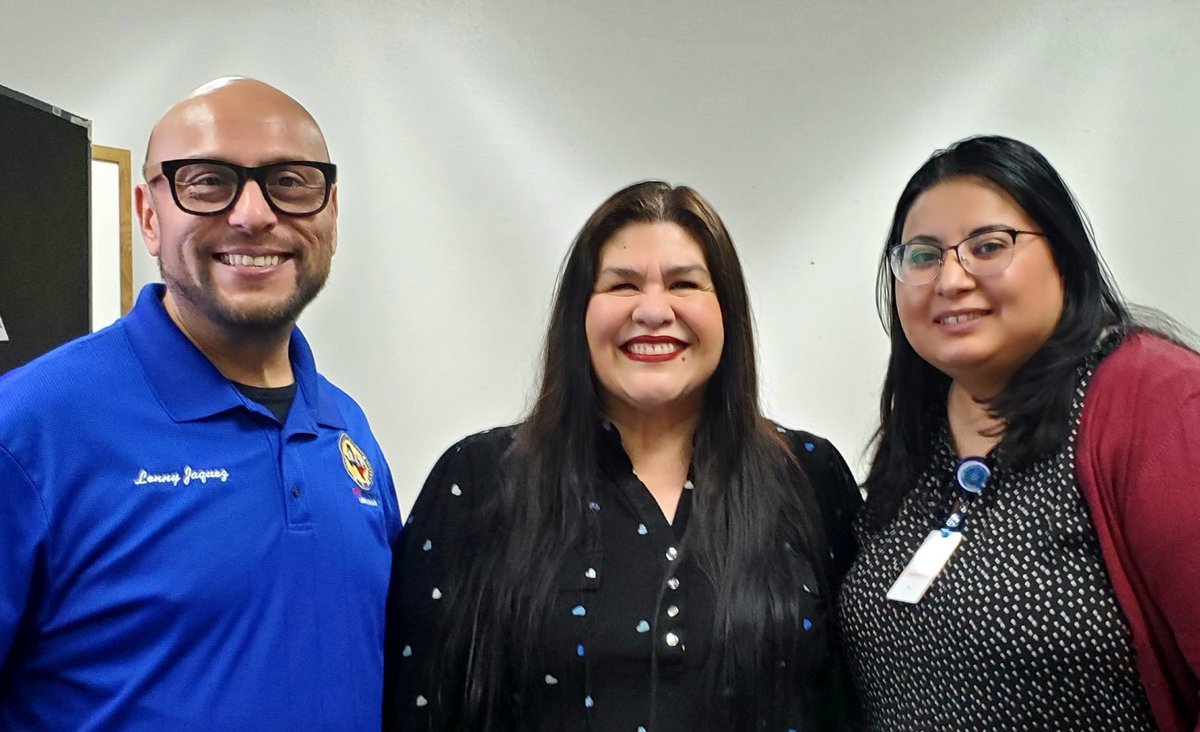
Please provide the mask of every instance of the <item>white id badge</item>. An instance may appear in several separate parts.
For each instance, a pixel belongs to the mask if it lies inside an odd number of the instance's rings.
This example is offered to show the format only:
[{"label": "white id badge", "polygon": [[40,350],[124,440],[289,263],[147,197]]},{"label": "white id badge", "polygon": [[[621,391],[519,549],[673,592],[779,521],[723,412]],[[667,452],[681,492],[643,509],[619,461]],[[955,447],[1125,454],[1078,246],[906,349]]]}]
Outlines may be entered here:
[{"label": "white id badge", "polygon": [[962,541],[962,534],[956,530],[944,535],[941,530],[935,530],[929,534],[886,595],[888,600],[912,604],[917,604],[943,569]]}]

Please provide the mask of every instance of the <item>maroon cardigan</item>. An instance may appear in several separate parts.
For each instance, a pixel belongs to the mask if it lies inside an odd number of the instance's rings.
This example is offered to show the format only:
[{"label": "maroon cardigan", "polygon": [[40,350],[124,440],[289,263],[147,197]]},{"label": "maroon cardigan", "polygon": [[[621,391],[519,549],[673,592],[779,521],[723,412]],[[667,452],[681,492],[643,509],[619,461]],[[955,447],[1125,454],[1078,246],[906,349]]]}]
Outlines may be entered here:
[{"label": "maroon cardigan", "polygon": [[1129,336],[1097,369],[1084,403],[1076,456],[1077,481],[1091,511],[1118,602],[1128,618],[1139,671],[1156,722],[1162,732],[1200,732],[1200,472],[1200,356],[1148,333]]}]

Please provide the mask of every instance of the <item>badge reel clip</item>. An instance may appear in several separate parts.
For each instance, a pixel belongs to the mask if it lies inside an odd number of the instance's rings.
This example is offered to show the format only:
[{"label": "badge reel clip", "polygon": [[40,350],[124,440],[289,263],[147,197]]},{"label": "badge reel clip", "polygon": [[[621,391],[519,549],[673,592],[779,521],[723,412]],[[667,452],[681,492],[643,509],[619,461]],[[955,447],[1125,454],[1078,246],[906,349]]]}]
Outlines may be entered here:
[{"label": "badge reel clip", "polygon": [[991,470],[984,459],[979,457],[965,457],[958,464],[955,474],[959,494],[956,499],[951,512],[940,529],[932,531],[925,539],[887,594],[887,600],[911,604],[918,603],[936,578],[940,574],[963,540],[961,530],[964,524],[969,507],[982,493],[991,474]]}]

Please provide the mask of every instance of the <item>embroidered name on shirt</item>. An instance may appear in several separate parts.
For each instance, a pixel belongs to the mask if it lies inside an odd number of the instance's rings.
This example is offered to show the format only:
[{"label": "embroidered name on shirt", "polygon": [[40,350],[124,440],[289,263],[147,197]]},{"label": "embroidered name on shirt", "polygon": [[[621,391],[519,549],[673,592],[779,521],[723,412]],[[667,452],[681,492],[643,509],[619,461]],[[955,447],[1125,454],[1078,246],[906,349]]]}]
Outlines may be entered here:
[{"label": "embroidered name on shirt", "polygon": [[169,484],[176,486],[181,483],[186,486],[195,481],[205,485],[209,480],[227,482],[229,475],[228,471],[222,468],[214,469],[194,469],[189,466],[185,465],[182,472],[152,473],[144,469],[140,469],[133,483],[137,485],[160,484]]}]

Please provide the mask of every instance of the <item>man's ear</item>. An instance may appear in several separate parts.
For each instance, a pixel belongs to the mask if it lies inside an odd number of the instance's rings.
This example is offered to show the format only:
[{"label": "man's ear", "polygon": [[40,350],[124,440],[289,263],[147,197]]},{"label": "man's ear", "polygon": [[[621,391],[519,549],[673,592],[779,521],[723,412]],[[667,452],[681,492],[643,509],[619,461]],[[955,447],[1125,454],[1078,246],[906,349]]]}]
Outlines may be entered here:
[{"label": "man's ear", "polygon": [[134,189],[135,207],[139,225],[143,240],[151,256],[158,257],[160,248],[160,231],[158,218],[148,183],[141,183]]}]

